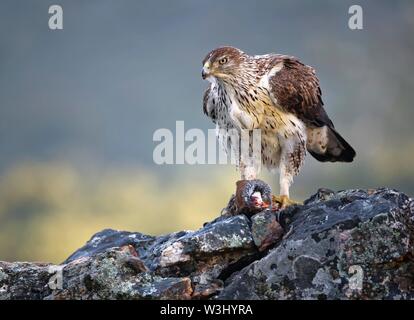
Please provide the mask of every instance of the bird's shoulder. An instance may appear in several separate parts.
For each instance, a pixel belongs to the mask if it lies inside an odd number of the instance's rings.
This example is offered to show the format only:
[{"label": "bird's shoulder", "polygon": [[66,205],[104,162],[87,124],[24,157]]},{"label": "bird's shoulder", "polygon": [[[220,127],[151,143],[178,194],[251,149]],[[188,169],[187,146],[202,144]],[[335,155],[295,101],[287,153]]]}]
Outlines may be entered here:
[{"label": "bird's shoulder", "polygon": [[273,102],[279,107],[286,111],[294,114],[307,125],[316,126],[332,125],[332,123],[323,107],[322,94],[317,76],[314,68],[303,63],[297,58],[293,56],[278,54],[273,54],[266,57],[267,62],[266,66],[268,89]]}]

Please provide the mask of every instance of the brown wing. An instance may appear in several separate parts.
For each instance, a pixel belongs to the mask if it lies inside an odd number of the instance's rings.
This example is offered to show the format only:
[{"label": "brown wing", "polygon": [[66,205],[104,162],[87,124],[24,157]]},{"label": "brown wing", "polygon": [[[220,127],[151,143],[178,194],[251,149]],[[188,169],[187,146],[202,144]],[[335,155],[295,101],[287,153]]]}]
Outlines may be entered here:
[{"label": "brown wing", "polygon": [[315,127],[320,127],[327,125],[333,128],[333,123],[329,118],[323,107],[323,102],[321,96],[321,90],[319,86],[319,81],[313,68],[302,63],[297,59],[293,57],[281,55],[275,55],[269,66],[269,70],[278,64],[282,64],[282,68],[269,78],[269,87],[270,93],[276,100],[278,105],[286,111],[294,114],[308,126]]},{"label": "brown wing", "polygon": [[[269,88],[272,99],[275,99],[277,104],[286,111],[296,115],[306,126],[308,130],[308,134],[307,149],[318,161],[336,161],[351,162],[355,156],[355,151],[341,135],[336,131],[332,122],[323,107],[319,82],[312,67],[306,66],[294,57],[276,55],[272,58],[269,69],[282,64],[282,68],[269,78]],[[319,128],[326,126],[328,127],[324,134]]]}]

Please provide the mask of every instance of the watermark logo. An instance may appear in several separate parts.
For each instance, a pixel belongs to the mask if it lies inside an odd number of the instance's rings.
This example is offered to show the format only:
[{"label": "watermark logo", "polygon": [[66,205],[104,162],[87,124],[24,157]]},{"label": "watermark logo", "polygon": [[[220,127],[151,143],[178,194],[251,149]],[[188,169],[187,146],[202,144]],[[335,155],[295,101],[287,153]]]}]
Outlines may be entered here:
[{"label": "watermark logo", "polygon": [[197,164],[233,164],[237,165],[241,162],[246,165],[255,167],[259,169],[261,164],[261,129],[246,130],[228,129],[209,129],[207,135],[200,129],[190,129],[186,131],[184,127],[184,121],[176,121],[175,135],[170,129],[163,128],[156,130],[153,135],[153,141],[158,143],[155,147],[153,153],[153,162],[159,165],[184,164],[194,165]]},{"label": "watermark logo", "polygon": [[51,5],[49,8],[48,13],[51,14],[51,15],[48,22],[49,29],[54,30],[62,30],[63,28],[63,8],[59,5]]},{"label": "watermark logo", "polygon": [[351,15],[348,21],[348,25],[349,29],[354,30],[362,30],[363,28],[363,10],[361,6],[359,5],[353,5],[349,7],[348,13],[351,14]]}]

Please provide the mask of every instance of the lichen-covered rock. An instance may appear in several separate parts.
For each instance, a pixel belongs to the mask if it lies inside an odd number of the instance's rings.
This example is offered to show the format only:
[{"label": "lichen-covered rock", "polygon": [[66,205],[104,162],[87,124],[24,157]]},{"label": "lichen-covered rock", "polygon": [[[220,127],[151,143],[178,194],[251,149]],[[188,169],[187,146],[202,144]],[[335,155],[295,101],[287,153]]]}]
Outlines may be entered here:
[{"label": "lichen-covered rock", "polygon": [[[223,279],[235,269],[243,267],[256,258],[257,251],[252,238],[249,219],[243,215],[227,217],[220,217],[197,231],[184,231],[156,237],[136,233],[106,229],[94,235],[85,246],[78,250],[59,266],[28,263],[22,265],[18,263],[0,263],[0,298],[6,299],[204,299],[218,293],[223,285]],[[16,274],[22,277],[22,282],[15,281]]]},{"label": "lichen-covered rock", "polygon": [[47,284],[52,275],[50,271],[51,264],[19,262],[12,263],[0,261],[0,300],[19,299],[19,300],[32,299],[41,299],[52,291]]},{"label": "lichen-covered rock", "polygon": [[266,249],[270,246],[276,243],[282,237],[284,233],[283,229],[277,220],[275,213],[269,210],[266,210],[257,214],[252,217],[252,236],[255,244],[258,248],[260,252]]},{"label": "lichen-covered rock", "polygon": [[408,299],[414,299],[414,262],[413,258],[414,222],[414,208],[413,201],[403,194],[390,189],[341,191],[337,193],[321,191],[302,206],[289,208],[284,213],[292,229],[291,233],[263,258],[254,262],[227,280],[224,288],[217,298],[224,299]]},{"label": "lichen-covered rock", "polygon": [[404,194],[390,189],[334,191],[321,189],[301,206],[293,206],[276,214],[268,209],[253,215],[222,216],[206,224],[199,231],[184,231],[156,237],[130,232],[106,229],[96,234],[81,248],[60,265],[37,263],[14,263],[0,262],[0,299],[251,299],[414,299],[414,202]]},{"label": "lichen-covered rock", "polygon": [[102,253],[87,257],[83,257],[73,261],[64,266],[62,275],[64,280],[61,288],[52,291],[51,295],[47,296],[46,299],[160,299],[190,299],[192,293],[191,280],[187,277],[162,277],[154,274],[142,268],[134,266],[131,261],[140,260],[129,250],[120,250],[112,248]]}]

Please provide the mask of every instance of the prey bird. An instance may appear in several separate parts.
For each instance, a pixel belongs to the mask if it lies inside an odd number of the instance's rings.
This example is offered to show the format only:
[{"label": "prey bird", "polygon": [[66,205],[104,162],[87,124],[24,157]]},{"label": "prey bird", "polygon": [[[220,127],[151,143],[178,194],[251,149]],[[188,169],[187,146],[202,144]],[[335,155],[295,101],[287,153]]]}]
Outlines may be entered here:
[{"label": "prey bird", "polygon": [[[283,208],[294,203],[290,198],[289,190],[294,176],[298,174],[304,162],[306,150],[320,162],[352,162],[356,153],[343,137],[338,133],[323,107],[323,103],[318,79],[313,68],[304,64],[291,55],[271,54],[251,56],[234,47],[226,46],[212,50],[203,60],[202,77],[211,83],[204,94],[203,105],[204,113],[216,124],[218,133],[232,129],[239,130],[261,129],[261,163],[271,171],[279,170],[280,195],[275,198]],[[258,168],[240,159],[238,163],[242,180],[251,180],[256,179]],[[231,140],[227,139],[226,144],[231,144]]]}]

